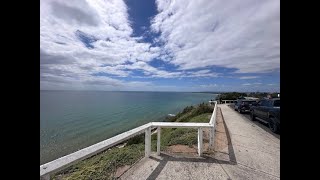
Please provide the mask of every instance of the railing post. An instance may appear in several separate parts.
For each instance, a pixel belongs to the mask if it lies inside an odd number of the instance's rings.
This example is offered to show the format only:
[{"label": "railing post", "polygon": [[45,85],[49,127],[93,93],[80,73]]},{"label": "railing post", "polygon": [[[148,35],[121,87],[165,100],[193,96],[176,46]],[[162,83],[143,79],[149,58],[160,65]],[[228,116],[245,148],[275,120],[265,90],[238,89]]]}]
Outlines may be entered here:
[{"label": "railing post", "polygon": [[202,128],[198,128],[198,152],[199,156],[202,156],[203,148],[203,133]]},{"label": "railing post", "polygon": [[213,150],[214,140],[214,135],[215,131],[214,133],[214,127],[212,127],[212,129],[211,127],[209,131],[210,131],[209,145],[209,149],[212,150]]},{"label": "railing post", "polygon": [[158,127],[157,130],[157,154],[159,157],[160,153],[161,139],[160,140],[161,136],[161,127]]},{"label": "railing post", "polygon": [[151,152],[151,127],[150,127],[146,129],[145,132],[145,157],[149,157]]}]

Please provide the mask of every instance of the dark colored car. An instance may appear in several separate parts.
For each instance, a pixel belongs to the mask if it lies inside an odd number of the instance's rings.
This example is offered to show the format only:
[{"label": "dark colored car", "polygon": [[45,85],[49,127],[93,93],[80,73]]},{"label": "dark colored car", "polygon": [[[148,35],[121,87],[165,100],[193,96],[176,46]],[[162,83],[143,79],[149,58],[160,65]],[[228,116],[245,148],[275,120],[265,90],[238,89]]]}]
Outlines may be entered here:
[{"label": "dark colored car", "polygon": [[257,102],[253,100],[238,99],[240,100],[237,100],[237,101],[234,106],[234,110],[238,111],[240,113],[246,112],[250,112],[250,108],[252,105],[253,104]]},{"label": "dark colored car", "polygon": [[280,98],[275,98],[273,99],[267,99],[261,100],[256,104],[252,105],[250,110],[251,120],[256,120],[256,119],[266,123],[268,123],[269,127],[270,128],[272,132],[278,133],[280,130]]}]

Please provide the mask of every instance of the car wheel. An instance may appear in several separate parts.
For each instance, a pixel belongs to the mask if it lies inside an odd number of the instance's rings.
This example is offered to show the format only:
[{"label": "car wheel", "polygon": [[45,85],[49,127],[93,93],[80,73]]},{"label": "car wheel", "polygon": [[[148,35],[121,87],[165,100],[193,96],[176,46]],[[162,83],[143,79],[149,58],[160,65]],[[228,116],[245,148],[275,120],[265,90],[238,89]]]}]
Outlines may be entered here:
[{"label": "car wheel", "polygon": [[241,115],[242,112],[241,109],[238,109],[238,111]]},{"label": "car wheel", "polygon": [[253,111],[251,111],[250,116],[251,120],[254,121],[255,121],[255,117],[253,113]]},{"label": "car wheel", "polygon": [[279,128],[274,118],[270,118],[270,122],[268,123],[269,125],[270,130],[275,133],[278,133],[279,132]]}]

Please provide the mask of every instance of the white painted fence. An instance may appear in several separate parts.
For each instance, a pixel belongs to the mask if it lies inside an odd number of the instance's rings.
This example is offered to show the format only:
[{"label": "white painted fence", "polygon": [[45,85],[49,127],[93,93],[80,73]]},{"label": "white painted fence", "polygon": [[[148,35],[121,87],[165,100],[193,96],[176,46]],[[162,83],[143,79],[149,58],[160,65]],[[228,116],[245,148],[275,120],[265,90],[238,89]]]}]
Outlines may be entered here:
[{"label": "white painted fence", "polygon": [[157,154],[160,155],[160,144],[161,128],[194,128],[198,129],[198,153],[200,157],[203,152],[203,128],[210,128],[210,133],[209,148],[212,148],[214,143],[214,134],[216,118],[217,105],[217,101],[214,101],[215,106],[209,123],[189,123],[167,122],[151,122],[128,131],[108,139],[88,147],[77,151],[71,154],[62,157],[47,163],[40,166],[40,178],[45,179],[50,179],[50,175],[74,164],[75,163],[92,156],[98,153],[116,145],[135,136],[140,134],[145,133],[145,157],[149,157],[151,152],[151,129],[157,128]]},{"label": "white painted fence", "polygon": [[220,100],[224,102],[224,104],[229,103],[233,103],[237,101],[238,100]]}]

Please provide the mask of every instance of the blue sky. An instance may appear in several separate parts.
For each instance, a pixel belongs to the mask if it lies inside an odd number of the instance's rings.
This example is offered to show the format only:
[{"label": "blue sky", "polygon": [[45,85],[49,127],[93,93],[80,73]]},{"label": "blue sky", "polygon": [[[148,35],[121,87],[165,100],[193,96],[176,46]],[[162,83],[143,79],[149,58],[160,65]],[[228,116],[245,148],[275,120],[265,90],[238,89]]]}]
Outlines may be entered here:
[{"label": "blue sky", "polygon": [[255,0],[227,1],[220,0],[216,1],[206,0],[193,1],[177,0],[173,1],[163,0],[72,0],[68,1],[58,0],[42,0],[40,4],[40,86],[42,90],[81,90],[170,91],[280,91],[280,4],[278,0],[272,0],[259,2]]}]

